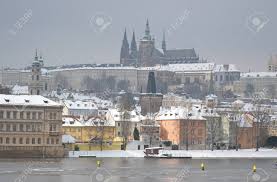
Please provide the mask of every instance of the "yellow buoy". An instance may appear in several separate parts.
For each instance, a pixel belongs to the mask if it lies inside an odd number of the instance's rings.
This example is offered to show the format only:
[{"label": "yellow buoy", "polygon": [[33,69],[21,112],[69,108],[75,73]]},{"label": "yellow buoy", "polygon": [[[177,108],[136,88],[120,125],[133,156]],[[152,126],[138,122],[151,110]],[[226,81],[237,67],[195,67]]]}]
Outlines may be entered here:
[{"label": "yellow buoy", "polygon": [[255,173],[257,169],[255,163],[253,166],[253,169],[252,169],[254,173]]},{"label": "yellow buoy", "polygon": [[201,163],[201,170],[204,171],[205,170],[205,166],[204,163]]},{"label": "yellow buoy", "polygon": [[97,167],[100,167],[101,165],[101,161],[97,161]]}]

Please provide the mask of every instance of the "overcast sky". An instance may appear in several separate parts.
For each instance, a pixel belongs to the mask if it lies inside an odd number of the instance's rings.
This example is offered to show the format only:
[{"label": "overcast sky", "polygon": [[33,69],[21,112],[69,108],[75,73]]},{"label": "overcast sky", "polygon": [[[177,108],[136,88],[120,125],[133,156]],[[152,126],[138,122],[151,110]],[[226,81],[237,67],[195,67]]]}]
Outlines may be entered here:
[{"label": "overcast sky", "polygon": [[[4,67],[24,67],[32,62],[36,47],[42,52],[46,66],[55,65],[85,63],[119,63],[119,56],[124,28],[127,28],[129,42],[134,28],[137,41],[143,36],[147,17],[150,23],[151,33],[156,38],[156,46],[161,47],[162,31],[166,30],[167,48],[195,48],[200,57],[219,63],[234,63],[243,71],[264,71],[270,54],[277,54],[276,42],[277,24],[277,0],[271,0],[166,0],[79,0],[30,0],[26,1],[18,0],[0,0],[0,65]],[[104,17],[104,23],[100,17]]]}]

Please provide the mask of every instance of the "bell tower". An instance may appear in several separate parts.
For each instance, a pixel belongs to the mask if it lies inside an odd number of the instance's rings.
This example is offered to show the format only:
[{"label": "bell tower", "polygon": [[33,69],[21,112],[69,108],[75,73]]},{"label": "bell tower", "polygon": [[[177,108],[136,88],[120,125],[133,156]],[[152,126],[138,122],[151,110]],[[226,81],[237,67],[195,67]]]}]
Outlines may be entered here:
[{"label": "bell tower", "polygon": [[43,91],[43,86],[42,75],[41,70],[43,61],[42,63],[41,59],[42,61],[42,56],[40,59],[38,56],[37,49],[36,51],[33,63],[32,62],[31,78],[29,86],[29,94],[32,95],[41,95]]}]

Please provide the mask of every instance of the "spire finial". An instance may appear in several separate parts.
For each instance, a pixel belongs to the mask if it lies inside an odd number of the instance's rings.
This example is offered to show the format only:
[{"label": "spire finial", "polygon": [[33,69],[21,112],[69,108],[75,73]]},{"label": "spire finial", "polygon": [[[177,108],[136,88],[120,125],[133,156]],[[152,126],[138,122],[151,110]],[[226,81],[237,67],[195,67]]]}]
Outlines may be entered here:
[{"label": "spire finial", "polygon": [[145,37],[147,40],[151,40],[150,31],[149,21],[147,17],[147,19],[145,31]]},{"label": "spire finial", "polygon": [[39,60],[38,59],[38,51],[36,47],[35,54],[35,61]]},{"label": "spire finial", "polygon": [[165,36],[165,30],[163,30],[163,35],[162,48],[165,54],[166,49],[166,45]]}]

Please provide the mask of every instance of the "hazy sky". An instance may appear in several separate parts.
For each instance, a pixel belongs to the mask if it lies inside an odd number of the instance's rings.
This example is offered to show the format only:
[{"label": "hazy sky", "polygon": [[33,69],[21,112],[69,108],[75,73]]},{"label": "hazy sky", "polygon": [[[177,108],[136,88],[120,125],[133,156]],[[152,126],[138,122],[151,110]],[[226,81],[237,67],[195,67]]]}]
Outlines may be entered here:
[{"label": "hazy sky", "polygon": [[[277,0],[271,0],[166,0],[79,0],[25,0],[0,0],[0,66],[7,67],[24,67],[32,62],[36,47],[42,52],[46,65],[55,65],[85,63],[119,63],[119,56],[124,28],[127,28],[129,42],[134,28],[137,40],[143,37],[146,19],[149,18],[151,33],[156,39],[156,46],[160,47],[163,30],[166,30],[167,48],[195,48],[199,56],[218,63],[236,63],[241,70],[246,71],[250,69],[254,71],[262,71],[266,69],[266,63],[272,53],[277,54],[276,42],[277,26]],[[102,20],[99,16],[104,16],[104,25]]]}]

